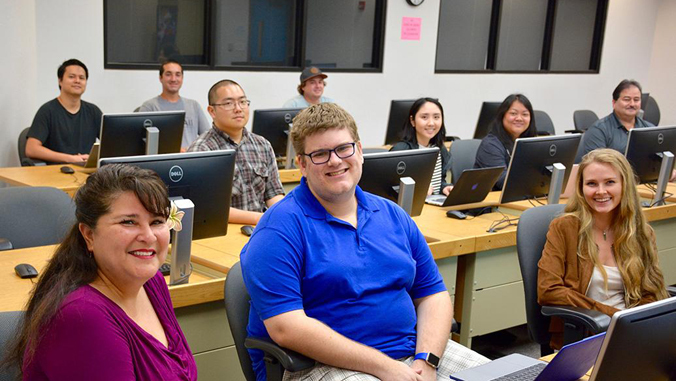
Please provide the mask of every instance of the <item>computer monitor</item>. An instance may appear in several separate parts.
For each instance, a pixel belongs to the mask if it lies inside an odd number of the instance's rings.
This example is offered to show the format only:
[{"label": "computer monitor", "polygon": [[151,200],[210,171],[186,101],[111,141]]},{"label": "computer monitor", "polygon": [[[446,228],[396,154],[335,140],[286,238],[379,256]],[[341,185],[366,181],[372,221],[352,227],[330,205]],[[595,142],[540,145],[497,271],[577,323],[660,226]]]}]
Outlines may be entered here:
[{"label": "computer monitor", "polygon": [[[505,203],[541,197],[549,195],[548,203],[557,203],[561,193],[570,174],[581,137],[581,134],[573,134],[569,135],[549,136],[516,139],[504,184],[500,203]],[[555,182],[554,189],[550,189],[551,182]]]},{"label": "computer monitor", "polygon": [[189,199],[195,204],[193,239],[199,239],[225,235],[227,230],[235,161],[235,150],[221,150],[219,151],[210,151],[138,156],[100,159],[99,166],[116,163],[130,164],[155,171],[166,184],[171,198],[180,198]]},{"label": "computer monitor", "polygon": [[672,297],[667,299],[617,312],[613,316],[589,380],[595,381],[608,380],[676,380],[676,298]]},{"label": "computer monitor", "polygon": [[400,194],[405,197],[404,193],[400,191],[400,178],[411,178],[415,181],[413,195],[410,204],[404,199],[400,204],[405,210],[409,207],[411,216],[417,216],[421,214],[430,185],[439,150],[438,148],[427,148],[423,149],[365,154],[364,155],[363,171],[359,185],[363,190],[391,200],[395,202],[400,202]]},{"label": "computer monitor", "polygon": [[261,136],[268,140],[271,144],[276,156],[279,157],[286,156],[287,150],[287,145],[290,127],[293,119],[303,108],[276,108],[274,109],[261,109],[255,110],[253,115],[252,132]]},{"label": "computer monitor", "polygon": [[403,129],[405,124],[409,117],[409,113],[412,106],[416,100],[392,100],[391,102],[385,140],[384,145],[393,145],[402,140]]},{"label": "computer monitor", "polygon": [[492,125],[495,120],[497,116],[497,111],[502,102],[483,102],[481,108],[477,123],[475,129],[473,139],[483,139],[490,132]]},{"label": "computer monitor", "polygon": [[[100,135],[101,144],[99,154],[99,158],[134,156],[146,154],[149,147],[153,153],[152,147],[157,147],[157,153],[161,154],[176,153],[180,152],[185,118],[185,111],[164,111],[160,112],[143,112],[135,113],[103,114]],[[159,137],[152,132],[154,131],[159,133]],[[149,139],[148,131],[152,131]],[[149,129],[154,127],[158,130]]]},{"label": "computer monitor", "polygon": [[673,167],[673,157],[676,153],[676,126],[663,126],[661,127],[635,128],[629,131],[627,146],[625,152],[625,156],[632,166],[635,174],[638,178],[640,183],[652,183],[657,182],[657,188],[655,198],[653,204],[663,204],[663,195]]}]

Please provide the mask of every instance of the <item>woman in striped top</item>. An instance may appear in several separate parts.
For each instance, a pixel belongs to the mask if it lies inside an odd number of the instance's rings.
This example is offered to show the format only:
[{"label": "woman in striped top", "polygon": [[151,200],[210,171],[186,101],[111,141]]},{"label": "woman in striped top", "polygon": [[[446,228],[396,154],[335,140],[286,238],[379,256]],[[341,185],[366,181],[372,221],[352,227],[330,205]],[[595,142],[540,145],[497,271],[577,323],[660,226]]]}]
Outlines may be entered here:
[{"label": "woman in striped top", "polygon": [[407,150],[423,148],[436,147],[440,149],[428,194],[438,194],[442,193],[448,195],[453,186],[446,182],[446,175],[451,165],[451,156],[444,144],[446,132],[445,130],[443,108],[439,101],[433,98],[420,98],[414,102],[409,112],[409,117],[403,128],[403,140],[392,146],[391,151]]}]

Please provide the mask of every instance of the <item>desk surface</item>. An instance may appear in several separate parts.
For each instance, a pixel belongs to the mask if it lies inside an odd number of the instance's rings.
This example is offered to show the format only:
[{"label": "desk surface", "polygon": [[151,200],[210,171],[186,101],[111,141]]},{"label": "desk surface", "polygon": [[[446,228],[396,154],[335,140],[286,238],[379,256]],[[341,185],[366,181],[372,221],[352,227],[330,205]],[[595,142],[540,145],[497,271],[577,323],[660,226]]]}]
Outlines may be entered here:
[{"label": "desk surface", "polygon": [[[19,167],[12,167],[0,168],[0,180],[12,185],[19,186],[44,186],[57,188],[73,196],[78,188],[82,186],[93,169],[87,169],[77,166],[67,165],[75,170],[75,174],[65,174],[60,171],[61,165],[49,165],[47,166]],[[300,182],[301,175],[299,169],[292,169],[288,170],[280,170],[279,172],[282,183],[295,183]]]}]

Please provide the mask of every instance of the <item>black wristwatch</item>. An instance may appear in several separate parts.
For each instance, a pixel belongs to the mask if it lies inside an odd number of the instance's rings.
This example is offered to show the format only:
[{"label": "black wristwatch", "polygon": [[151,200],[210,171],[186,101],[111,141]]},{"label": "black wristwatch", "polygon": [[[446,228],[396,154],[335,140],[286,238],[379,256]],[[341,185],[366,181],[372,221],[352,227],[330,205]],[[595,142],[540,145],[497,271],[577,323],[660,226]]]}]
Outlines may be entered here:
[{"label": "black wristwatch", "polygon": [[419,353],[415,355],[414,360],[424,360],[427,364],[436,369],[439,365],[439,361],[440,361],[439,357],[435,355],[432,353],[428,353],[422,352],[424,353]]}]

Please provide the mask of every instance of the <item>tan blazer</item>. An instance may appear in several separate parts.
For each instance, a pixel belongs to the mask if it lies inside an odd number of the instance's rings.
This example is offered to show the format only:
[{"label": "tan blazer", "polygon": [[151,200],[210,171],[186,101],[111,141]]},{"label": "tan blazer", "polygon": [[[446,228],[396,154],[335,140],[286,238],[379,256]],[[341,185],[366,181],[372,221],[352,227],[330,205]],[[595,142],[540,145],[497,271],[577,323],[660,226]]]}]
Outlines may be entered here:
[{"label": "tan blazer", "polygon": [[[572,216],[563,216],[553,220],[550,225],[545,246],[540,260],[538,264],[538,301],[540,305],[558,305],[573,306],[596,310],[611,316],[619,310],[594,300],[585,295],[593,272],[594,265],[585,253],[581,256],[577,256],[579,223],[578,219]],[[560,319],[553,319],[549,329],[552,334],[552,347],[560,348],[562,341],[563,324]],[[646,304],[656,300],[656,295],[645,295],[639,304]]]}]

